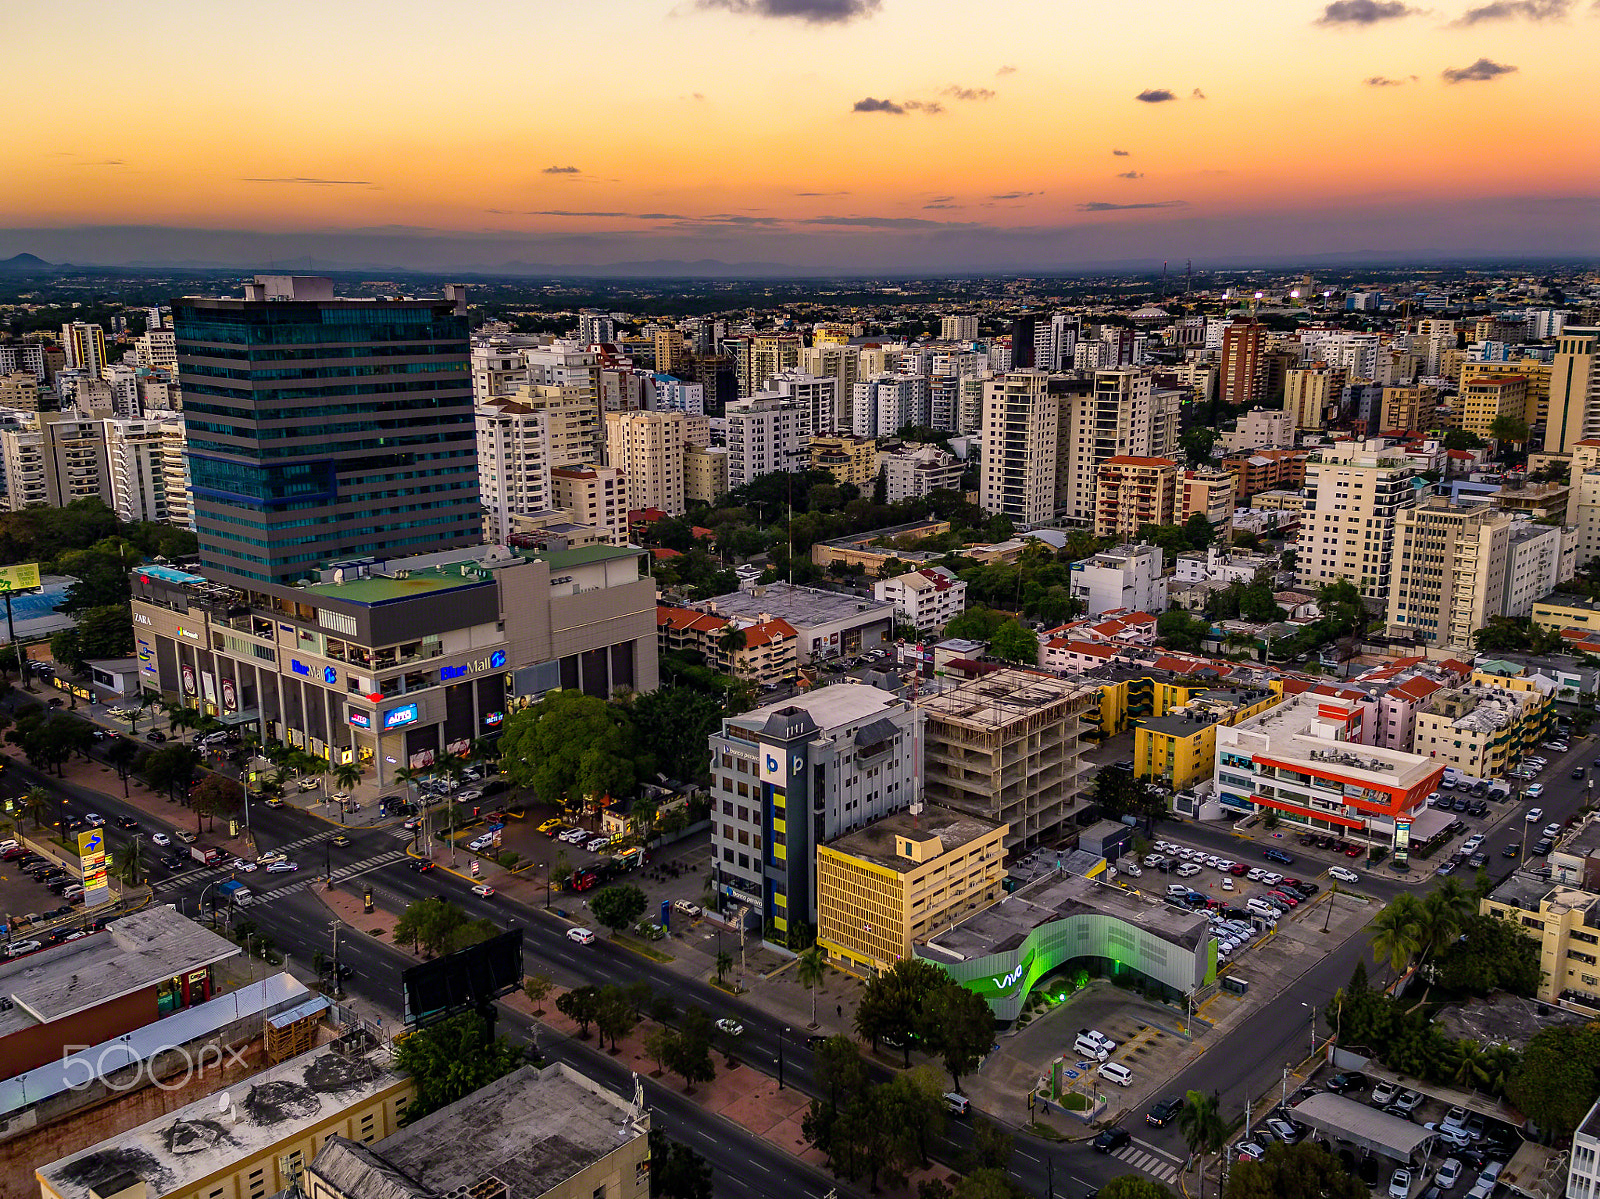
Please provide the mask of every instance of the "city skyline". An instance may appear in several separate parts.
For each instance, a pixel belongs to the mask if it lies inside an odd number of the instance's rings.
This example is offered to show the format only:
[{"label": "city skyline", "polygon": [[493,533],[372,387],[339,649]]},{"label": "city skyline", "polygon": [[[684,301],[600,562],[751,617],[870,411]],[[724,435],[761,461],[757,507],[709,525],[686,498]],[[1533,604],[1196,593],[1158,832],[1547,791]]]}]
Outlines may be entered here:
[{"label": "city skyline", "polygon": [[629,0],[560,20],[502,3],[478,6],[472,24],[444,25],[430,9],[343,4],[274,27],[248,12],[171,0],[112,40],[85,45],[66,73],[51,54],[72,14],[56,5],[16,24],[14,77],[25,117],[71,132],[16,156],[0,200],[0,258],[22,252],[83,264],[302,265],[460,270],[701,260],[794,272],[997,270],[1198,261],[1403,261],[1479,255],[1577,258],[1600,253],[1599,153],[1590,139],[1557,137],[1563,111],[1576,110],[1600,13],[1588,0],[1459,0],[1436,10],[1385,0],[1233,6],[1224,18],[1168,0],[1124,14],[1087,5],[1014,0],[978,12],[944,0]]}]

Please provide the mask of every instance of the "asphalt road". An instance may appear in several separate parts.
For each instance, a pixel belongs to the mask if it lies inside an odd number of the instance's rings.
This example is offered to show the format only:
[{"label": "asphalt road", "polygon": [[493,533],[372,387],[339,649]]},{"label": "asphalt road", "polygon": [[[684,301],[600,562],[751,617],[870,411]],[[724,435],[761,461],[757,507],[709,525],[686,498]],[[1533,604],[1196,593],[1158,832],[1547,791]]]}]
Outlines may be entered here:
[{"label": "asphalt road", "polygon": [[[326,845],[337,830],[297,810],[252,807],[252,826],[261,850],[287,845],[302,866],[299,874],[247,876],[259,899],[248,916],[300,962],[333,948],[327,909],[309,892],[309,879],[328,863],[338,875],[353,870],[394,902],[444,895],[473,916],[523,926],[526,970],[548,974],[564,985],[623,984],[643,979],[682,1008],[691,1004],[741,1021],[747,1031],[727,1047],[756,1069],[775,1075],[781,1038],[787,1084],[814,1094],[804,1036],[765,1013],[700,981],[654,965],[601,939],[585,947],[567,940],[565,924],[499,895],[486,899],[472,895],[466,882],[447,874],[411,872],[395,853],[406,845],[388,829],[351,829],[348,848]],[[1168,1091],[1216,1091],[1225,1115],[1238,1114],[1245,1100],[1279,1089],[1284,1062],[1300,1062],[1310,1050],[1312,1009],[1321,1010],[1367,950],[1365,937],[1358,934],[1321,959],[1285,992],[1173,1079]],[[770,1194],[778,1184],[786,1193],[822,1195],[827,1189],[816,1172],[761,1141],[706,1114],[671,1088],[646,1080],[647,1093],[668,1131],[698,1148],[718,1170],[718,1195]],[[1032,1193],[1076,1196],[1130,1170],[1128,1165],[1079,1145],[1057,1146],[1019,1135],[1011,1173]],[[1583,806],[1584,784],[1568,777],[1574,764],[1592,762],[1600,745],[1585,737],[1568,754],[1555,756],[1541,779],[1547,790],[1538,800],[1493,806],[1488,821],[1468,822],[1486,830],[1491,869],[1501,876],[1513,866],[1497,850],[1526,830],[1523,814],[1533,805],[1544,809],[1543,821],[1565,819]],[[356,971],[348,986],[359,1010],[364,1003],[393,1016],[399,1013],[401,956],[365,938],[343,936],[339,956]],[[129,806],[52,778],[40,780],[66,797],[69,811],[134,816],[148,829],[157,824],[169,832],[183,823],[187,811],[173,804],[170,821],[153,821]],[[1162,825],[1159,835],[1240,857],[1240,842],[1224,829],[1185,823]],[[613,1062],[577,1043],[546,1040],[543,1047],[583,1066],[622,1091],[630,1084]],[[197,869],[170,879],[157,874],[158,899],[192,910],[213,875]],[[1186,1152],[1176,1131],[1145,1126],[1142,1108],[1126,1120],[1138,1140],[1180,1159]],[[1353,888],[1385,901],[1407,888],[1379,867]],[[969,1125],[953,1119],[942,1150],[949,1159],[970,1143]],[[12,790],[25,790],[38,775],[23,763],[5,775]],[[1000,1122],[1010,1124],[1019,1113],[1000,1113]],[[751,1175],[754,1162],[773,1179]],[[1436,883],[1432,878],[1413,890],[1423,893]],[[1311,875],[1297,854],[1296,872]]]}]

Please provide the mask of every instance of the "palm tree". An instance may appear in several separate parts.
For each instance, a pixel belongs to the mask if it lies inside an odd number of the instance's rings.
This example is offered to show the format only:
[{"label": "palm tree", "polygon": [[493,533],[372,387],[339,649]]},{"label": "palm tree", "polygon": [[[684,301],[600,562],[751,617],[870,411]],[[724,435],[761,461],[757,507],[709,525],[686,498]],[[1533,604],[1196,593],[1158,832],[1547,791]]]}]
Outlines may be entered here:
[{"label": "palm tree", "polygon": [[810,988],[812,1001],[812,1018],[809,1028],[816,1028],[818,1023],[816,1017],[817,988],[825,979],[826,963],[825,957],[819,946],[814,944],[798,956],[796,977],[799,984]]},{"label": "palm tree", "polygon": [[1421,924],[1421,904],[1410,893],[1403,893],[1379,912],[1372,922],[1369,939],[1376,963],[1387,962],[1397,978],[1423,948],[1423,930]]},{"label": "palm tree", "polygon": [[132,764],[139,752],[137,744],[120,737],[113,739],[106,753],[107,758],[117,770],[124,785],[124,795],[126,799],[129,794],[129,780]]},{"label": "palm tree", "polygon": [[1179,1129],[1191,1153],[1199,1162],[1199,1192],[1201,1199],[1204,1195],[1204,1159],[1222,1149],[1227,1137],[1228,1127],[1221,1117],[1216,1096],[1192,1090],[1187,1093],[1184,1106],[1178,1116]]},{"label": "palm tree", "polygon": [[[415,787],[425,776],[425,771],[407,766],[398,768],[392,772],[392,778],[406,787],[408,801],[415,803]],[[419,841],[421,836],[421,828],[419,824],[417,835]]]},{"label": "palm tree", "polygon": [[49,792],[43,786],[35,786],[24,795],[24,808],[26,815],[34,821],[36,828],[43,828],[53,808]]},{"label": "palm tree", "polygon": [[196,709],[180,702],[162,704],[163,710],[168,719],[170,729],[178,735],[182,742],[184,730],[193,728],[198,722],[199,714]]},{"label": "palm tree", "polygon": [[331,771],[335,784],[343,790],[347,790],[354,787],[360,782],[363,772],[360,766],[352,761],[346,761],[334,766]]},{"label": "palm tree", "polygon": [[131,839],[126,848],[118,857],[116,863],[116,872],[119,879],[128,884],[137,886],[141,881],[144,870],[144,848],[142,836],[135,836]]},{"label": "palm tree", "polygon": [[723,631],[718,640],[718,645],[724,656],[731,671],[734,659],[738,652],[746,648],[748,639],[745,629],[735,624],[730,623]]},{"label": "palm tree", "polygon": [[715,959],[715,971],[718,984],[722,984],[727,971],[731,969],[733,962],[731,955],[726,951],[719,950]]}]

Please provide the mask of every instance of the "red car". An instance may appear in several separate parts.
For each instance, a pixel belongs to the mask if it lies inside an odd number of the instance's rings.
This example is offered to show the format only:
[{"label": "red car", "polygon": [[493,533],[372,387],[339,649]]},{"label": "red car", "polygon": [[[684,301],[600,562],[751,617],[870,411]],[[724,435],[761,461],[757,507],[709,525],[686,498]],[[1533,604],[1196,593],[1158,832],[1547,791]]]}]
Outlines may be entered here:
[{"label": "red car", "polygon": [[1361,846],[1352,845],[1344,851],[1347,857],[1355,858],[1363,855],[1365,851]]},{"label": "red car", "polygon": [[1248,872],[1249,867],[1243,863],[1235,862],[1229,869],[1228,873],[1234,876],[1240,877],[1245,876]]}]

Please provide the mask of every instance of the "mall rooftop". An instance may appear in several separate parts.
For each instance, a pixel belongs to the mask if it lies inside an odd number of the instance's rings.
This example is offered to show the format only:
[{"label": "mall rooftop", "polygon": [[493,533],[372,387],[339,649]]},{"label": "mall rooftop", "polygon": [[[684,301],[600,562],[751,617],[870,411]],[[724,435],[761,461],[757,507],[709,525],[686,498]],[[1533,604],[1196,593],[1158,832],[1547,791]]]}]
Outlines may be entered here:
[{"label": "mall rooftop", "polygon": [[1031,931],[1042,925],[1080,915],[1107,915],[1159,940],[1195,951],[1212,937],[1208,920],[1146,895],[1077,875],[1050,874],[1032,885],[1015,892],[934,937],[927,942],[945,954],[965,961],[1014,949],[1023,942]]}]

